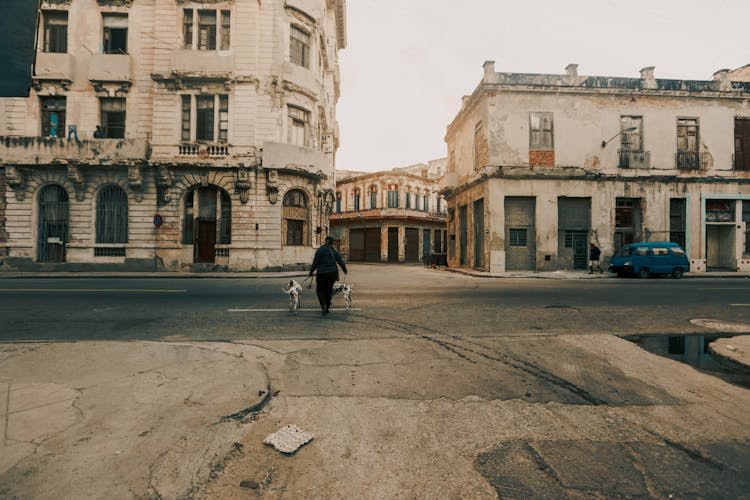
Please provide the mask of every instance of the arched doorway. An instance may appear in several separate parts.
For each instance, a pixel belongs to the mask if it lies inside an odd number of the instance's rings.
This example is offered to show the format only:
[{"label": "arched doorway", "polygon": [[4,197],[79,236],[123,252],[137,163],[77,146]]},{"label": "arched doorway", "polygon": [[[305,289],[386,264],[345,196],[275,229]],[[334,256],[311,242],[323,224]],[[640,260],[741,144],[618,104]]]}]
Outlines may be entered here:
[{"label": "arched doorway", "polygon": [[59,185],[48,185],[41,190],[38,197],[38,220],[37,243],[37,260],[41,262],[60,263],[65,261],[65,245],[68,240],[69,224],[69,197],[67,191]]},{"label": "arched doorway", "polygon": [[195,263],[214,263],[216,256],[216,244],[227,245],[231,243],[231,200],[227,192],[217,187],[211,186],[203,187],[197,186],[187,190],[184,201],[183,234],[183,244],[194,244],[193,254]]}]

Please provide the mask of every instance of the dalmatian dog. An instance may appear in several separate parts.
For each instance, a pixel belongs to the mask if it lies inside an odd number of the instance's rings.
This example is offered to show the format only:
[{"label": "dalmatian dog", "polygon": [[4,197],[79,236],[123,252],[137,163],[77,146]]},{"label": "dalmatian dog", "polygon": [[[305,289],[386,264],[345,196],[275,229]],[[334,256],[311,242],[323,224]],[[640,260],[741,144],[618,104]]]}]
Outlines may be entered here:
[{"label": "dalmatian dog", "polygon": [[340,293],[342,294],[346,302],[346,310],[350,310],[352,302],[351,297],[352,287],[342,282],[338,282],[334,284],[332,291],[332,297]]},{"label": "dalmatian dog", "polygon": [[298,282],[294,280],[290,280],[287,288],[282,288],[283,292],[289,295],[289,306],[290,312],[296,315],[300,307],[300,297],[302,290],[302,286]]}]

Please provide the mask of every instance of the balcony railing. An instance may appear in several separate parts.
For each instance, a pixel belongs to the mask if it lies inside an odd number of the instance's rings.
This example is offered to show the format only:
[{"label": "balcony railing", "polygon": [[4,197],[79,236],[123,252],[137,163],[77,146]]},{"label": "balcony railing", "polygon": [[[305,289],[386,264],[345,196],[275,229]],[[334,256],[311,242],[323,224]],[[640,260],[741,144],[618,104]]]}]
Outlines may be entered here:
[{"label": "balcony railing", "polygon": [[619,168],[634,168],[643,169],[650,168],[650,151],[619,150]]},{"label": "balcony railing", "polygon": [[196,156],[200,158],[210,158],[225,157],[229,155],[229,146],[226,144],[181,144],[179,147],[179,156]]},{"label": "balcony railing", "polygon": [[676,168],[682,170],[700,170],[702,167],[702,153],[695,151],[677,151],[676,156]]}]

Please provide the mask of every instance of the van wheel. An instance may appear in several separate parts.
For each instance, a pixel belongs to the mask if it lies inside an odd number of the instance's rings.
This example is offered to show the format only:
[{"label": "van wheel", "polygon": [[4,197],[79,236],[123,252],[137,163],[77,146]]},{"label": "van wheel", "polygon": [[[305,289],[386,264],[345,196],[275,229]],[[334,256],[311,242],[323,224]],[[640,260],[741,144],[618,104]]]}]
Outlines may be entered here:
[{"label": "van wheel", "polygon": [[640,279],[646,279],[650,276],[649,269],[647,268],[640,268],[637,274]]},{"label": "van wheel", "polygon": [[680,267],[676,268],[672,271],[672,277],[675,279],[681,279],[683,276],[683,272],[682,268],[678,268]]}]

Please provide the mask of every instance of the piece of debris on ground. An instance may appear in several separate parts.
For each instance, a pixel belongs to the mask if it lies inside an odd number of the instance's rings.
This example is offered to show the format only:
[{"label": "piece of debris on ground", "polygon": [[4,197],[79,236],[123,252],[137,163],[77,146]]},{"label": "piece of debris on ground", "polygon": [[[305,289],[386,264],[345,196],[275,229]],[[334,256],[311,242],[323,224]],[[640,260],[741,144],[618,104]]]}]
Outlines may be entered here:
[{"label": "piece of debris on ground", "polygon": [[313,435],[300,429],[294,425],[290,424],[269,435],[264,439],[263,443],[272,446],[277,450],[283,453],[290,454],[295,452],[306,443],[313,439]]}]

